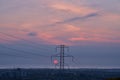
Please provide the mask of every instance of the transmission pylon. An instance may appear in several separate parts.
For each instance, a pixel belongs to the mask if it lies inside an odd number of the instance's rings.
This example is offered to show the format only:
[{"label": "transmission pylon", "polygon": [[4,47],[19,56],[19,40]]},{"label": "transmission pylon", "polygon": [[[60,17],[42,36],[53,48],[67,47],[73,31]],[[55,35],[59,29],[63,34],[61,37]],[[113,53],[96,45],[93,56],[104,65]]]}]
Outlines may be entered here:
[{"label": "transmission pylon", "polygon": [[65,55],[65,53],[66,49],[68,53],[69,49],[69,47],[65,45],[60,45],[56,47],[56,51],[58,52],[59,50],[59,54],[57,54],[50,57],[53,58],[53,57],[56,58],[54,57],[59,58],[58,65],[59,65],[59,69],[64,69],[65,67],[65,57],[71,57],[73,61],[73,56],[69,55]]}]

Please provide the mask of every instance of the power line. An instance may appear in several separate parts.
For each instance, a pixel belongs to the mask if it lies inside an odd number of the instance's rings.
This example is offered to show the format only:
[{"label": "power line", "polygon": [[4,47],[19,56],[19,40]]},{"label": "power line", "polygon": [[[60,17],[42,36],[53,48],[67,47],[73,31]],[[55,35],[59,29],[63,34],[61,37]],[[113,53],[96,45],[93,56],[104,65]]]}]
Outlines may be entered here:
[{"label": "power line", "polygon": [[0,47],[9,49],[17,52],[21,52],[27,54],[25,53],[30,54],[36,56],[48,57],[50,56],[38,54],[31,52],[29,52],[25,51],[12,48],[2,45],[0,45]]},{"label": "power line", "polygon": [[[0,39],[5,41],[9,41],[11,40],[7,40],[0,37]],[[33,46],[28,46],[35,49],[37,49]],[[18,46],[22,46],[24,45],[20,45]],[[40,50],[40,52],[44,52],[42,51]],[[48,52],[47,50],[46,52]],[[44,51],[45,51],[45,50],[44,49]]]},{"label": "power line", "polygon": [[3,55],[13,57],[17,57],[27,59],[27,58],[31,59],[31,58],[27,56],[28,57],[25,56],[12,54],[5,53],[1,52],[3,53],[0,53],[0,55]]},{"label": "power line", "polygon": [[[6,35],[7,36],[12,38],[15,38],[16,39],[22,40],[35,46],[34,47],[36,47],[36,45],[38,46],[38,44],[32,41],[29,40],[27,40],[23,38],[18,37],[13,35],[15,35],[7,34],[8,33],[0,32],[2,34]],[[41,48],[41,49],[44,49],[45,51],[49,49],[46,49],[46,48]],[[40,48],[37,47],[39,50]]]},{"label": "power line", "polygon": [[21,58],[29,60],[37,59],[32,57],[28,56],[30,57],[26,56],[18,55],[5,53],[1,52],[3,53],[0,53],[0,55],[7,56],[8,57],[12,57]]}]

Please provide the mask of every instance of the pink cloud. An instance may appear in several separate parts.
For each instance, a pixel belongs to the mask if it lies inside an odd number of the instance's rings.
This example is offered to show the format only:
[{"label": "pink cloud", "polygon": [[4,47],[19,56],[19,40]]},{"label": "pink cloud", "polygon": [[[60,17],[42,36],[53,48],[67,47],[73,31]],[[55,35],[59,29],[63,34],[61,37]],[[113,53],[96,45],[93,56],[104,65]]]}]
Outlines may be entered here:
[{"label": "pink cloud", "polygon": [[62,3],[55,3],[51,5],[51,8],[58,10],[69,12],[76,13],[74,14],[86,15],[90,13],[93,13],[98,11],[95,9],[83,6],[77,6],[72,4]]},{"label": "pink cloud", "polygon": [[[118,14],[107,12],[103,12],[97,13],[101,15],[99,16],[84,20],[77,20],[74,22],[67,23],[50,26],[45,26],[48,25],[53,24],[57,22],[61,22],[65,20],[70,19],[73,17],[78,16],[83,16],[91,13],[98,12],[98,10],[94,8],[90,7],[66,3],[63,1],[58,1],[58,0],[54,2],[54,0],[53,1],[49,0],[37,0],[33,1],[32,0],[29,2],[34,2],[34,7],[30,8],[25,7],[27,8],[20,7],[19,10],[12,11],[16,13],[15,14],[7,15],[6,17],[6,14],[2,16],[3,20],[1,19],[3,22],[0,22],[0,26],[1,32],[3,29],[3,32],[27,39],[29,39],[28,32],[33,32],[38,33],[38,35],[34,36],[40,40],[42,40],[46,43],[59,44],[63,43],[66,44],[75,44],[71,42],[86,41],[107,42],[119,42],[120,33],[119,31],[120,29],[119,24],[120,26],[119,20],[120,22],[120,15]],[[10,41],[19,41],[19,38],[18,40],[14,39],[11,38]],[[2,37],[5,37],[5,35],[2,35]],[[0,40],[2,43],[3,41],[4,40]],[[38,6],[41,4],[42,6]],[[42,4],[40,2],[42,1]]]},{"label": "pink cloud", "polygon": [[67,44],[63,41],[55,38],[55,35],[53,35],[49,33],[40,33],[38,36],[38,38],[43,40],[45,43],[52,44]]},{"label": "pink cloud", "polygon": [[[110,32],[106,30],[105,32],[105,30],[103,31],[96,30],[95,32],[90,32],[92,33],[86,32],[82,33],[84,34],[80,33],[79,32],[79,36],[75,37],[73,37],[69,38],[70,41],[75,42],[79,42],[83,41],[88,42],[109,42],[116,43],[120,43],[120,37],[118,36],[113,36],[117,33],[111,33],[113,34],[109,33]],[[98,32],[97,33],[97,31],[98,31]]]},{"label": "pink cloud", "polygon": [[76,42],[86,41],[86,42],[88,41],[91,42],[89,41],[94,42],[107,42],[120,43],[120,40],[108,40],[110,39],[96,37],[92,38],[86,38],[82,37],[78,37],[76,38],[72,38],[68,40],[75,42],[78,41]]}]

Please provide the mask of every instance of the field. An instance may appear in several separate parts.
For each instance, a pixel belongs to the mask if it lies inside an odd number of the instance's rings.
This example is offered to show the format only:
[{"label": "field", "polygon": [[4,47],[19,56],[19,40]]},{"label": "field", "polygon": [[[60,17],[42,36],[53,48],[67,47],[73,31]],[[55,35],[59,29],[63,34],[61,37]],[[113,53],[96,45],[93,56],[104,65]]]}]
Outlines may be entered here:
[{"label": "field", "polygon": [[[0,69],[0,80],[109,80],[107,79],[112,80],[120,80],[120,69],[67,69],[63,70],[53,69],[23,69],[17,68],[19,69]],[[115,79],[110,79],[112,78],[117,78]]]}]

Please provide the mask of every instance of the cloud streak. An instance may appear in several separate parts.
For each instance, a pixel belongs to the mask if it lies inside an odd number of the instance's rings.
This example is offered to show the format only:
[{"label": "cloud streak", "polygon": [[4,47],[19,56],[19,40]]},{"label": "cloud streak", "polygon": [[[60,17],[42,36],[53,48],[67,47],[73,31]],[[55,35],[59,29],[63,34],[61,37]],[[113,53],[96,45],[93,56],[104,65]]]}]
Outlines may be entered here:
[{"label": "cloud streak", "polygon": [[87,14],[89,15],[75,17],[65,20],[53,23],[54,24],[46,25],[49,26],[53,26],[63,24],[65,24],[77,21],[82,20],[89,19],[90,18],[99,16],[99,14],[97,13],[90,13],[92,14]]}]

